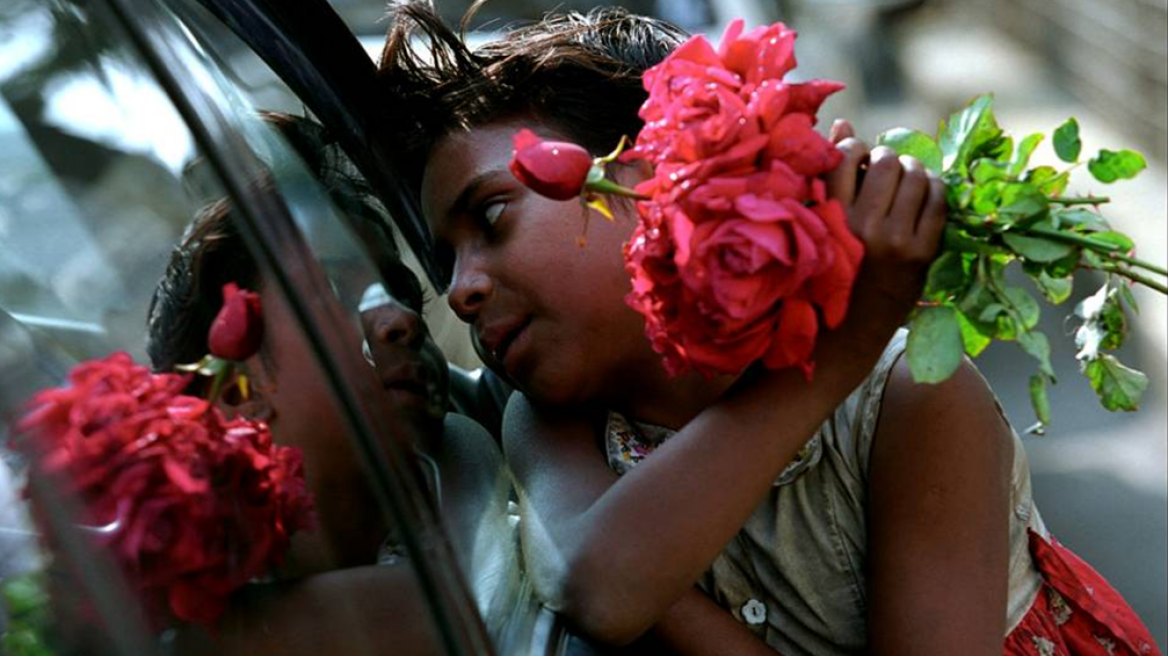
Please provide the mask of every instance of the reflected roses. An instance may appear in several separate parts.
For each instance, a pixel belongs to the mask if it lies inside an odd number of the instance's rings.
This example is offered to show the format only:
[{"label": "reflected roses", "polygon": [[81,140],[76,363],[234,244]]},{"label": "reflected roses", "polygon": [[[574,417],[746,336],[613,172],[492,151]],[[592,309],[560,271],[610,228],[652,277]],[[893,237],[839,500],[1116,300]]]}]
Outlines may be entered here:
[{"label": "reflected roses", "polygon": [[212,325],[208,337],[208,344],[211,354],[216,357],[231,361],[242,362],[258,351],[262,340],[263,330],[261,301],[259,295],[252,291],[242,290],[234,283],[226,283],[223,288],[223,304]]},{"label": "reflected roses", "polygon": [[311,528],[314,521],[299,450],[273,445],[267,425],[241,418],[228,421],[208,401],[180,394],[188,379],[174,374],[154,374],[122,352],[101,360],[82,363],[70,373],[68,386],[39,392],[19,426],[22,446],[36,475],[51,481],[55,493],[80,500],[84,522],[98,529],[92,533],[120,567],[132,589],[140,593],[147,610],[159,620],[168,612],[181,620],[209,624],[221,614],[228,595],[281,560],[294,531]]}]

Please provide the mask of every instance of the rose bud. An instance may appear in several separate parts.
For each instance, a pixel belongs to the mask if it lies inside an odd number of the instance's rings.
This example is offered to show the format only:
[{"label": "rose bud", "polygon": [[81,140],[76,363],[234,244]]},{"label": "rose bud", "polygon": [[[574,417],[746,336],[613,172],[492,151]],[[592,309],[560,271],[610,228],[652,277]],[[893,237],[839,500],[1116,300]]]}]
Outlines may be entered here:
[{"label": "rose bud", "polygon": [[580,196],[593,163],[593,159],[589,152],[580,146],[572,143],[543,141],[528,129],[523,129],[513,137],[515,151],[510,166],[511,171],[520,182],[539,194],[555,200],[567,200]]},{"label": "rose bud", "polygon": [[226,283],[223,288],[223,305],[211,327],[208,339],[211,354],[216,357],[232,361],[243,361],[258,351],[263,333],[263,328],[260,296],[254,292],[242,290],[234,283]]}]

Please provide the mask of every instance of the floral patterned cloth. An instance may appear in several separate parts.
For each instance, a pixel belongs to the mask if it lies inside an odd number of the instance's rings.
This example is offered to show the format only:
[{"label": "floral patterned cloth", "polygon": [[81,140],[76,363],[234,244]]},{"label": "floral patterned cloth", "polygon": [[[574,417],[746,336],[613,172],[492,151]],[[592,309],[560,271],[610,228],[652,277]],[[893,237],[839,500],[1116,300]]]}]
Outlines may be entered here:
[{"label": "floral patterned cloth", "polygon": [[1118,592],[1094,569],[1053,538],[1047,539],[1031,531],[1030,536],[1031,552],[1037,567],[1042,572],[1045,583],[1033,605],[1020,624],[1007,636],[1004,653],[1013,656],[1163,656],[1145,626]]}]

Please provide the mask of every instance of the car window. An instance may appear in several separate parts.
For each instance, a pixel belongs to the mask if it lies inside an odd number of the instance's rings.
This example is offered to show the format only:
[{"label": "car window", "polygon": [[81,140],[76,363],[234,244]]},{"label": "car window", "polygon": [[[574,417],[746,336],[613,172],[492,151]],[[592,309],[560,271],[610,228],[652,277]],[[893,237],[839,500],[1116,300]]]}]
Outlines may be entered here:
[{"label": "car window", "polygon": [[[385,206],[305,107],[254,54],[194,3],[44,3],[16,0],[0,7],[0,154],[0,363],[5,371],[0,403],[0,520],[1,562],[4,609],[0,629],[59,650],[101,653],[258,653],[278,639],[314,639],[326,644],[398,644],[402,653],[524,653],[502,646],[529,644],[538,616],[519,579],[509,479],[488,433],[461,417],[411,419],[430,380],[395,377],[376,350],[379,311],[424,309]],[[161,503],[174,480],[199,488],[178,474],[189,460],[144,454],[199,404],[166,405],[166,420],[150,430],[129,422],[162,398],[109,382],[132,371],[170,400],[162,379],[128,367],[198,364],[205,335],[188,305],[160,301],[160,280],[181,290],[235,271],[231,260],[197,259],[235,240],[257,276],[263,319],[262,347],[247,360],[246,379],[185,374],[187,397],[215,396],[233,429],[214,433],[230,444],[263,421],[248,463],[284,462],[257,505],[296,524],[297,472],[283,447],[300,449],[305,488],[315,501],[315,519],[294,526],[239,519],[248,477],[219,490],[226,534],[189,519],[193,502]],[[68,449],[48,452],[25,447],[44,432],[66,441],[62,427],[29,411],[68,407]],[[233,622],[214,631],[196,629],[210,614]],[[106,386],[85,386],[76,367],[82,363]],[[214,555],[221,578],[195,577]],[[121,450],[89,452],[91,434]],[[317,609],[310,622],[296,620],[304,607]],[[269,626],[290,626],[285,635],[270,636]],[[294,527],[282,558],[274,554]],[[460,456],[474,466],[453,467]]]}]

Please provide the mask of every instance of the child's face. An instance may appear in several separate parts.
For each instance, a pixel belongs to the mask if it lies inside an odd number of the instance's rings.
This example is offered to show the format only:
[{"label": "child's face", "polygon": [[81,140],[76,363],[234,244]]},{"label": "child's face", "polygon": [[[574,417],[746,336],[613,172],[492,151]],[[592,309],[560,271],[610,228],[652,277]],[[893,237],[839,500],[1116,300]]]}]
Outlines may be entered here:
[{"label": "child's face", "polygon": [[[659,367],[644,338],[642,319],[622,301],[630,286],[623,267],[622,245],[635,225],[631,210],[618,205],[616,222],[609,222],[574,200],[559,202],[542,197],[522,186],[509,171],[513,134],[536,123],[516,119],[446,136],[432,152],[423,180],[423,205],[443,256],[454,261],[449,303],[462,320],[471,323],[491,366],[502,371],[526,393],[547,403],[568,403],[594,400],[612,391],[612,382],[635,377],[639,367]],[[544,138],[566,138],[546,129],[536,129]],[[582,233],[586,235],[586,246],[577,244]]]}]

